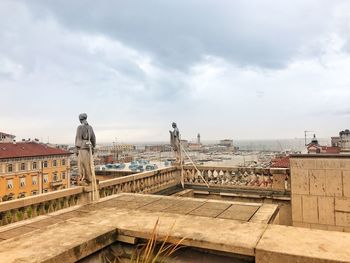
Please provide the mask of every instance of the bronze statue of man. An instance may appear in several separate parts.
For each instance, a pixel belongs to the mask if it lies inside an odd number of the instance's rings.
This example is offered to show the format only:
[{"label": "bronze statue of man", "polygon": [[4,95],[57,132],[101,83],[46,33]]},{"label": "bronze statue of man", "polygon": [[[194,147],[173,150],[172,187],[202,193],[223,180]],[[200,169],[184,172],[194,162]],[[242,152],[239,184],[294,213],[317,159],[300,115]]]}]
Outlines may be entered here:
[{"label": "bronze statue of man", "polygon": [[180,135],[179,130],[176,123],[174,122],[172,123],[173,131],[169,131],[170,133],[170,142],[171,146],[173,149],[175,153],[176,159],[176,163],[180,163],[181,161],[181,156],[180,139]]},{"label": "bronze statue of man", "polygon": [[[79,121],[82,124],[78,126],[76,134],[75,144],[77,152],[78,158],[79,181],[79,185],[90,185],[92,180],[92,173],[91,169],[93,166],[91,162],[93,162],[93,158],[90,158],[94,152],[94,149],[96,145],[96,138],[92,127],[88,124],[87,119],[87,113],[83,113],[79,115]],[[91,149],[92,154],[89,153]]]}]

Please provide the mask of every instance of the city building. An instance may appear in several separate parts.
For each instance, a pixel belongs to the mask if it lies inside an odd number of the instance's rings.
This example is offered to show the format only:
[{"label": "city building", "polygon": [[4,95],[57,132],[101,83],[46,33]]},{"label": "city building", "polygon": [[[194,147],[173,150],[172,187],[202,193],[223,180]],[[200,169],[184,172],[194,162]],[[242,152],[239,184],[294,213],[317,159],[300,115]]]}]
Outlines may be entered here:
[{"label": "city building", "polygon": [[331,146],[334,147],[341,147],[339,146],[340,142],[340,137],[331,137]]},{"label": "city building", "polygon": [[188,140],[182,139],[180,141],[182,147],[186,149],[188,148],[189,144]]},{"label": "city building", "polygon": [[109,153],[118,151],[121,152],[126,152],[133,151],[135,150],[135,146],[130,144],[113,144],[115,145],[101,146],[96,147],[95,152],[98,153],[105,154],[109,154]]},{"label": "city building", "polygon": [[202,145],[199,143],[188,143],[188,149],[194,151],[199,151],[201,149]]},{"label": "city building", "polygon": [[160,152],[169,151],[171,149],[169,145],[146,145],[145,148],[145,152]]},{"label": "city building", "polygon": [[69,160],[70,152],[61,149],[49,147],[47,145],[31,141],[32,142],[6,143],[1,143],[0,148],[0,200],[5,201],[48,192],[60,189],[64,189],[70,187],[70,165]]},{"label": "city building", "polygon": [[338,145],[341,149],[342,152],[349,152],[350,150],[350,133],[349,129],[347,129],[345,130],[340,132],[339,135],[339,145]]},{"label": "city building", "polygon": [[0,143],[4,143],[9,142],[15,141],[14,140],[16,136],[9,134],[1,132],[0,133]]},{"label": "city building", "polygon": [[[336,154],[340,153],[341,149],[341,148],[337,146],[324,146],[320,145],[318,140],[317,139],[315,133],[312,140],[307,146],[307,153],[312,154]],[[333,145],[333,143],[331,144]]]},{"label": "city building", "polygon": [[197,144],[201,144],[201,138],[199,132],[197,135]]},{"label": "city building", "polygon": [[219,144],[220,146],[224,146],[230,148],[228,147],[233,147],[233,140],[231,139],[222,139],[224,140],[220,140]]}]

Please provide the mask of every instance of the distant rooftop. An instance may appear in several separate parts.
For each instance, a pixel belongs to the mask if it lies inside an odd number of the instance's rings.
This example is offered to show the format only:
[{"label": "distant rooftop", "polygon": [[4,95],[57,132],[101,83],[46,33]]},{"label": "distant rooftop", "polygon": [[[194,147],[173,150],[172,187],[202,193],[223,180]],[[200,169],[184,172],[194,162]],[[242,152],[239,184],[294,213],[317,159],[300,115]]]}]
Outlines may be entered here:
[{"label": "distant rooftop", "polygon": [[2,132],[0,132],[0,138],[3,137],[9,137],[14,138],[17,136],[9,134]]},{"label": "distant rooftop", "polygon": [[289,161],[290,157],[288,156],[286,156],[278,159],[272,160],[273,164],[272,162],[271,168],[290,168],[290,159]]},{"label": "distant rooftop", "polygon": [[17,143],[1,143],[0,146],[0,159],[14,158],[29,157],[43,156],[52,155],[68,155],[71,153],[69,152],[61,149],[50,147],[44,144],[33,142],[19,142]]}]

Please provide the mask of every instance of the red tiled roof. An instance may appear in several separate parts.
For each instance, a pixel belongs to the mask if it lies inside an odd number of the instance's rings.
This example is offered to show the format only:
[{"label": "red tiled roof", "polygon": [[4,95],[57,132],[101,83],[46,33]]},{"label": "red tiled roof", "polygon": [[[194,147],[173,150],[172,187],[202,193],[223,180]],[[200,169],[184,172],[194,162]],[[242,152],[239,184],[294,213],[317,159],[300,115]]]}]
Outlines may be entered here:
[{"label": "red tiled roof", "polygon": [[340,148],[338,147],[334,147],[322,146],[322,153],[340,153]]},{"label": "red tiled roof", "polygon": [[273,162],[271,166],[271,168],[290,168],[290,163],[289,158],[291,157],[287,156],[285,157],[283,157],[279,159],[275,159],[271,162]]},{"label": "red tiled roof", "polygon": [[31,142],[19,142],[17,143],[0,143],[0,159],[10,158],[33,157],[39,156],[60,155],[68,155],[71,153],[69,152],[61,149],[49,147],[47,145],[39,143]]}]

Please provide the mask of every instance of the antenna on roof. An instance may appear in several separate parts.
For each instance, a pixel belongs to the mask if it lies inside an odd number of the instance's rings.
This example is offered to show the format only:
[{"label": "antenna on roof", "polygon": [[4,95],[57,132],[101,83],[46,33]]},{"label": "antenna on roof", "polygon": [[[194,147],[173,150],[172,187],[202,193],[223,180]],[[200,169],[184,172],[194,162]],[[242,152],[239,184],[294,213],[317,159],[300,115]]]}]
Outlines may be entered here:
[{"label": "antenna on roof", "polygon": [[308,133],[312,133],[314,131],[310,131],[306,130],[304,132],[305,142],[305,146],[307,146],[307,135]]}]

